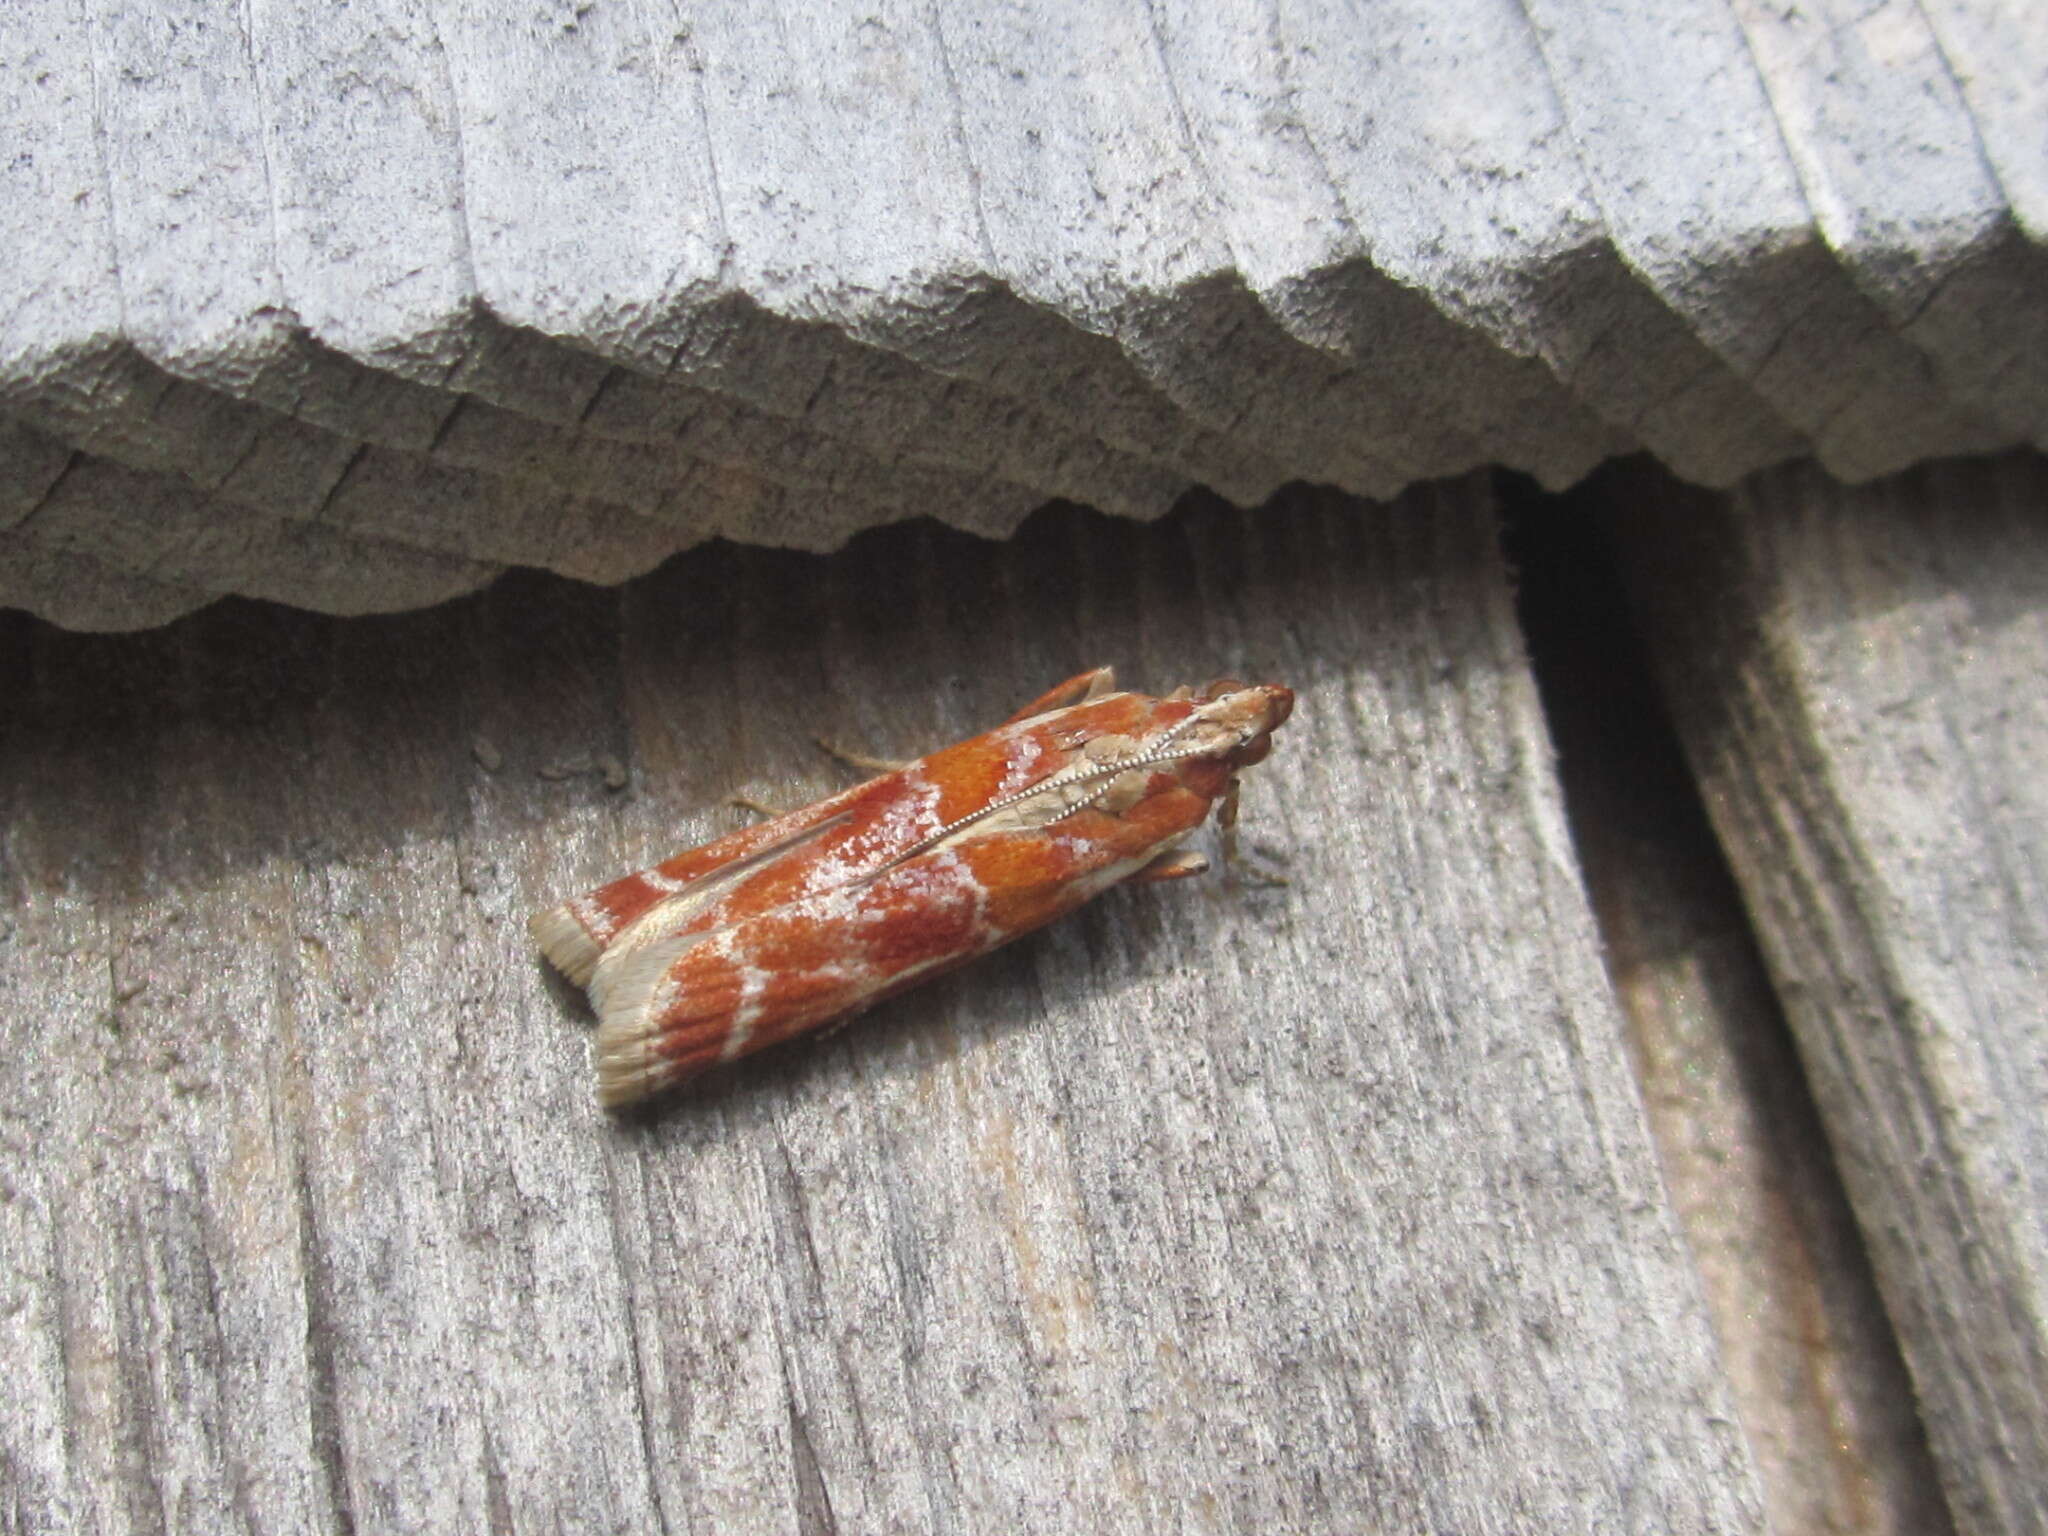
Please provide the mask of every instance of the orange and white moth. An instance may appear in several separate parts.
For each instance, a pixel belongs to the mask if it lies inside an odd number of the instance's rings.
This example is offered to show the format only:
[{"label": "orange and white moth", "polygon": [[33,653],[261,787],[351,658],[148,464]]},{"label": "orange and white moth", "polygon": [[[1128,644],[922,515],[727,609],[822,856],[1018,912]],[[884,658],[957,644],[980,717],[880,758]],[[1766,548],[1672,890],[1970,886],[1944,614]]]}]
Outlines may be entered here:
[{"label": "orange and white moth", "polygon": [[717,1065],[842,1018],[1048,923],[1117,883],[1168,880],[1202,873],[1208,861],[1177,848],[1221,800],[1226,831],[1234,820],[1238,770],[1264,759],[1294,700],[1288,688],[1224,681],[1159,697],[1116,691],[1111,670],[1103,667],[1062,683],[996,728],[824,800],[693,849],[533,917],[529,928],[549,962],[587,991],[598,1016],[598,1095],[607,1106],[623,1107]]}]

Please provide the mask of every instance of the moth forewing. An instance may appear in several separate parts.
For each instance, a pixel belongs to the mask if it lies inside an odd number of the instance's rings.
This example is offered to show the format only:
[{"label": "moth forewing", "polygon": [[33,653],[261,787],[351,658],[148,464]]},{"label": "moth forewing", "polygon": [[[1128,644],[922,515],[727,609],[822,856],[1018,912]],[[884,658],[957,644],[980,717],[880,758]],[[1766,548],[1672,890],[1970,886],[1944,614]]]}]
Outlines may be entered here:
[{"label": "moth forewing", "polygon": [[1082,702],[1093,701],[1116,692],[1114,667],[1103,666],[1080,674],[1064,681],[1018,710],[1003,723],[1011,725]]},{"label": "moth forewing", "polygon": [[686,928],[692,920],[732,894],[742,883],[772,863],[798,856],[804,849],[849,820],[846,812],[794,831],[757,850],[723,864],[684,885],[638,915],[616,933],[599,956],[589,985],[594,1005],[602,1005],[602,995],[613,985],[612,974],[621,964],[645,946]]},{"label": "moth forewing", "polygon": [[599,1016],[598,1075],[602,1102],[620,1107],[716,1065],[845,1016],[1051,921],[1117,882],[1177,880],[1202,872],[1208,861],[1178,848],[1220,801],[1233,798],[1237,771],[1263,758],[1294,697],[1278,685],[1217,684],[1160,698],[1117,691],[1107,667],[1069,679],[993,730],[769,824],[695,849],[538,915],[530,926],[546,957],[588,990]]}]

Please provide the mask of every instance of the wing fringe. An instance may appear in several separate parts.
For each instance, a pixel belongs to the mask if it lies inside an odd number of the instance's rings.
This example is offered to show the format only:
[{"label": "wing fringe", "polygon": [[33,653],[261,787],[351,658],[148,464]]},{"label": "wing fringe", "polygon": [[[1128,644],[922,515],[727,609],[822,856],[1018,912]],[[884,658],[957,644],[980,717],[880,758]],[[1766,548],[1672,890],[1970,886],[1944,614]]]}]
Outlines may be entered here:
[{"label": "wing fringe", "polygon": [[529,932],[547,960],[569,980],[579,986],[588,988],[603,951],[576,915],[572,901],[536,914],[528,921]]},{"label": "wing fringe", "polygon": [[695,1069],[693,1064],[681,1062],[656,1050],[661,1031],[655,1018],[656,994],[663,979],[689,950],[716,936],[708,932],[671,935],[642,944],[604,969],[599,985],[592,987],[592,1000],[598,1014],[596,1061],[599,1102],[608,1108],[621,1108],[660,1091]]}]

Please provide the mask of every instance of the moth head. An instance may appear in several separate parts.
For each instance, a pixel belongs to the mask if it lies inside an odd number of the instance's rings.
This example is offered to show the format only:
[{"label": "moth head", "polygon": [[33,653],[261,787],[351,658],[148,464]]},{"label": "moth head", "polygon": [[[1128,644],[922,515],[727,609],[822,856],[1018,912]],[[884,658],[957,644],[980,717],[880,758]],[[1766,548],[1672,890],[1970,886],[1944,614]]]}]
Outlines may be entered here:
[{"label": "moth head", "polygon": [[1200,756],[1222,758],[1233,767],[1247,766],[1263,760],[1271,750],[1271,735],[1291,714],[1295,696],[1289,688],[1270,684],[1247,684],[1228,678],[1211,682],[1195,695],[1197,706],[1186,727],[1188,743]]}]

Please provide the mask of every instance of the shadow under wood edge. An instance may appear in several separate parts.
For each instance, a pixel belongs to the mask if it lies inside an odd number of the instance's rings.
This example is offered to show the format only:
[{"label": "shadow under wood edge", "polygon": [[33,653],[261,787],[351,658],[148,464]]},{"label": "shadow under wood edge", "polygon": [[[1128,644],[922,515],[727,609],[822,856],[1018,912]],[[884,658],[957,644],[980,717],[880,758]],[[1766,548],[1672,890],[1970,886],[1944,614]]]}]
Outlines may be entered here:
[{"label": "shadow under wood edge", "polygon": [[[485,806],[493,839],[554,836],[566,823],[616,815],[645,785],[618,790],[615,771],[637,755],[629,691],[682,721],[739,721],[742,737],[805,741],[864,689],[880,700],[952,679],[960,735],[987,728],[1028,697],[1086,665],[1117,663],[1127,686],[1160,691],[1232,670],[1275,676],[1306,692],[1349,660],[1301,642],[1335,591],[1313,527],[1333,517],[1387,514],[1334,493],[1297,489],[1250,513],[1198,494],[1161,521],[1144,526],[1058,503],[1041,510],[1009,542],[993,543],[922,521],[869,531],[830,556],[706,544],[621,589],[599,589],[537,572],[513,572],[485,591],[427,611],[342,619],[233,598],[151,633],[72,635],[18,613],[0,614],[0,679],[8,680],[10,729],[0,734],[0,805],[10,822],[14,879],[96,901],[210,885],[251,864],[383,863],[422,840],[459,843]],[[769,764],[717,761],[707,781],[738,785]],[[788,680],[787,686],[735,694],[733,671]]]}]

